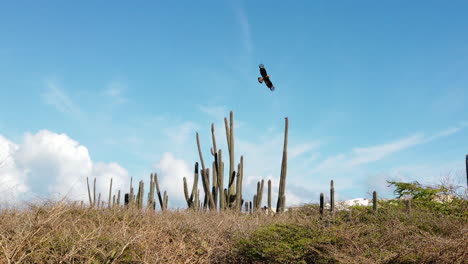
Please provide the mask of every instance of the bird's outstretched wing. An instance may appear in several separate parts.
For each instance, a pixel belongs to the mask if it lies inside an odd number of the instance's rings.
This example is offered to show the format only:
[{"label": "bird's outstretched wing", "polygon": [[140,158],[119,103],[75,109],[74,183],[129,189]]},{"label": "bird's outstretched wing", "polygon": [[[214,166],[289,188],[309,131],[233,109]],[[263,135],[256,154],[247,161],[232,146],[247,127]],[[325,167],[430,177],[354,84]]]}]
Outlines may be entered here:
[{"label": "bird's outstretched wing", "polygon": [[264,79],[266,86],[272,91],[274,91],[275,88],[270,79],[270,77],[269,79],[268,77]]},{"label": "bird's outstretched wing", "polygon": [[261,64],[259,65],[260,71],[260,73],[263,78],[266,78],[267,77],[267,73],[265,68],[264,68],[263,64]]}]

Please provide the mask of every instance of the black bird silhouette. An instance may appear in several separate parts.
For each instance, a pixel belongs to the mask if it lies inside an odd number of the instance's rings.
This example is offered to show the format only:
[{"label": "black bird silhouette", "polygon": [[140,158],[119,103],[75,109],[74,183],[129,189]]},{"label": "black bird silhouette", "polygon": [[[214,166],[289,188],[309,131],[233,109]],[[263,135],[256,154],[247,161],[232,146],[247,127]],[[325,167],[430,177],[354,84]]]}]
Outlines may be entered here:
[{"label": "black bird silhouette", "polygon": [[262,77],[258,77],[258,82],[261,83],[265,82],[266,86],[272,91],[276,90],[270,79],[271,76],[267,74],[266,70],[263,64],[261,64],[259,65],[260,73]]}]

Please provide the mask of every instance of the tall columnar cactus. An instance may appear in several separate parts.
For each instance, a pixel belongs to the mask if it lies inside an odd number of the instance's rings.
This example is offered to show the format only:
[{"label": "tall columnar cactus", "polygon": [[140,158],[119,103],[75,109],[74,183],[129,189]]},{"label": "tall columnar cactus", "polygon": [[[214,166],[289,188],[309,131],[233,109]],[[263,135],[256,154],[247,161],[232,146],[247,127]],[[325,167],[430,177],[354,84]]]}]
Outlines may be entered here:
[{"label": "tall columnar cactus", "polygon": [[213,198],[214,202],[215,209],[217,208],[218,202],[218,196],[217,198],[218,189],[217,184],[218,186],[217,173],[216,163],[217,162],[213,161],[212,166],[212,179],[211,194]]},{"label": "tall columnar cactus", "polygon": [[227,118],[224,119],[225,123],[226,131],[226,135],[228,143],[229,155],[229,165],[230,163],[229,171],[228,194],[229,199],[228,202],[228,208],[232,208],[236,206],[234,202],[235,202],[236,194],[235,195],[236,190],[236,186],[234,184],[235,175],[236,175],[234,171],[235,165],[235,155],[234,132],[234,122],[233,111],[230,111],[230,121],[228,126],[228,123]]},{"label": "tall columnar cactus", "polygon": [[156,190],[158,198],[161,208],[162,212],[163,211],[167,209],[167,202],[168,198],[165,196],[167,196],[165,191],[164,194],[164,198],[161,194],[158,181],[157,173],[154,173],[154,183]]},{"label": "tall columnar cactus", "polygon": [[209,178],[209,169],[207,168],[204,170],[202,170],[202,181],[205,194],[205,204],[204,206],[209,208],[211,210],[216,210],[216,206],[215,206],[213,197],[210,189]]},{"label": "tall columnar cactus", "polygon": [[324,194],[322,193],[320,193],[320,206],[319,213],[320,211],[320,216],[323,217],[324,211]]},{"label": "tall columnar cactus", "polygon": [[137,195],[136,200],[136,204],[138,209],[142,209],[143,205],[144,183],[142,180],[139,182],[139,186]]},{"label": "tall columnar cactus", "polygon": [[236,193],[235,204],[236,202],[235,208],[240,211],[241,211],[242,207],[242,191],[243,173],[243,157],[241,154],[240,162],[238,165],[238,169],[236,185]]},{"label": "tall columnar cactus", "polygon": [[271,180],[268,180],[268,199],[267,197],[268,201],[268,213],[270,213],[272,209],[271,200],[271,195],[272,189]]},{"label": "tall columnar cactus", "polygon": [[198,186],[198,177],[199,173],[198,162],[195,163],[194,175],[194,179],[192,189],[190,196],[188,194],[188,189],[187,180],[184,176],[183,180],[184,186],[184,191],[185,197],[188,207],[194,209],[197,207],[198,201],[198,192],[197,194]]},{"label": "tall columnar cactus", "polygon": [[133,179],[131,176],[130,184],[129,199],[129,207],[133,207],[134,199],[134,192],[133,183]]},{"label": "tall columnar cactus", "polygon": [[91,193],[89,183],[88,177],[86,178],[87,182],[87,186],[89,201],[90,207],[93,207],[94,203],[91,197]]},{"label": "tall columnar cactus", "polygon": [[288,135],[288,129],[289,125],[288,118],[287,116],[285,119],[285,135],[284,140],[283,155],[281,167],[280,183],[279,187],[278,198],[277,207],[276,209],[278,213],[283,212],[284,212],[285,206],[285,190],[286,186],[287,166],[287,157]]},{"label": "tall columnar cactus", "polygon": [[168,206],[168,196],[166,191],[164,191],[164,195],[163,202],[162,211],[166,211]]},{"label": "tall columnar cactus", "polygon": [[121,191],[119,190],[118,189],[117,200],[117,206],[120,206]]},{"label": "tall columnar cactus", "polygon": [[[96,177],[94,178],[93,189],[93,207],[97,206],[96,205]],[[99,202],[97,205],[99,206]]]},{"label": "tall columnar cactus", "polygon": [[155,192],[154,175],[152,172],[150,175],[150,188],[148,193],[147,208],[151,210],[155,210],[155,205],[156,205],[154,196]]},{"label": "tall columnar cactus", "polygon": [[218,190],[217,193],[219,197],[219,205],[220,211],[224,210],[226,207],[226,201],[224,193],[224,167],[224,163],[222,160],[222,150],[220,149],[219,148],[218,153],[215,153],[215,164],[217,172],[216,171],[217,177],[217,182],[218,180],[217,186]]},{"label": "tall columnar cactus", "polygon": [[467,183],[467,188],[468,186],[468,153],[466,156],[466,169]]},{"label": "tall columnar cactus", "polygon": [[333,216],[335,212],[335,195],[334,182],[335,181],[331,180],[330,185],[330,215]]},{"label": "tall columnar cactus", "polygon": [[373,203],[373,211],[376,212],[377,212],[377,192],[375,191],[373,191],[373,201],[372,199]]},{"label": "tall columnar cactus", "polygon": [[257,192],[255,196],[254,197],[254,209],[256,210],[261,209],[262,198],[263,194],[264,186],[264,181],[263,179],[257,183]]},{"label": "tall columnar cactus", "polygon": [[113,180],[111,177],[109,190],[108,203],[108,208],[111,208],[111,202],[112,190],[112,186]]}]

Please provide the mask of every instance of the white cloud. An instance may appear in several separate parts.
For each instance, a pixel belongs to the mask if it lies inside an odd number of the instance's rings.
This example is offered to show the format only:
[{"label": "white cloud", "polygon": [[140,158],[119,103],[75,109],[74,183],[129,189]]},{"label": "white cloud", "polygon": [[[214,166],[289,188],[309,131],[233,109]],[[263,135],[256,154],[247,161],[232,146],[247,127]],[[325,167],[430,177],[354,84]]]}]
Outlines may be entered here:
[{"label": "white cloud", "polygon": [[429,136],[419,133],[397,140],[391,142],[373,146],[365,147],[359,147],[353,148],[351,152],[347,153],[340,153],[327,158],[310,171],[311,173],[338,172],[346,170],[377,161],[381,160],[392,154],[396,153],[417,145],[425,144],[437,139],[451,135],[460,131],[466,127],[466,123],[460,123],[460,125],[453,128],[447,129]]},{"label": "white cloud", "polygon": [[[174,207],[186,207],[186,203],[183,191],[183,177],[186,177],[190,192],[193,181],[193,171],[185,161],[180,159],[176,159],[172,153],[166,152],[158,162],[155,166],[158,177],[158,181],[161,192],[167,191],[169,200],[169,206]],[[199,186],[201,186],[201,179],[199,175]],[[199,193],[203,193],[203,189],[201,188]]]},{"label": "white cloud", "polygon": [[97,193],[101,192],[103,199],[107,197],[110,178],[113,177],[113,189],[121,188],[128,179],[128,174],[126,170],[116,163],[94,163],[91,159],[87,148],[64,134],[59,134],[46,130],[42,130],[34,134],[26,133],[22,143],[15,145],[9,142],[9,147],[1,146],[2,153],[6,152],[11,155],[11,159],[7,165],[2,167],[0,171],[0,178],[5,179],[9,179],[9,182],[18,186],[17,189],[10,191],[11,195],[21,194],[31,196],[50,196],[53,198],[61,198],[65,196],[70,199],[75,199],[88,201],[86,182],[86,177],[89,177],[92,185],[93,178],[97,177]]},{"label": "white cloud", "polygon": [[15,201],[17,200],[29,190],[26,184],[24,175],[21,171],[17,169],[15,161],[12,156],[18,148],[18,146],[0,135],[0,193],[2,194],[0,197],[0,203],[5,203]]}]

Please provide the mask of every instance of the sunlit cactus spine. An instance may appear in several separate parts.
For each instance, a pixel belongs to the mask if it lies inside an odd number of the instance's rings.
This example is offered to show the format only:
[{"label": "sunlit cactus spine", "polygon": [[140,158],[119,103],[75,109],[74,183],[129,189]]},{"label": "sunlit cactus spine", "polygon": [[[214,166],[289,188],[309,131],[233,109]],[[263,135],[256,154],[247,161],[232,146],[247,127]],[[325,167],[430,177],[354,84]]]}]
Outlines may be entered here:
[{"label": "sunlit cactus spine", "polygon": [[285,208],[285,190],[286,186],[287,166],[287,157],[288,135],[288,130],[289,124],[288,117],[286,117],[285,120],[285,132],[284,139],[283,154],[281,168],[280,180],[278,196],[277,209],[276,207],[277,213],[279,213],[284,212]]}]

